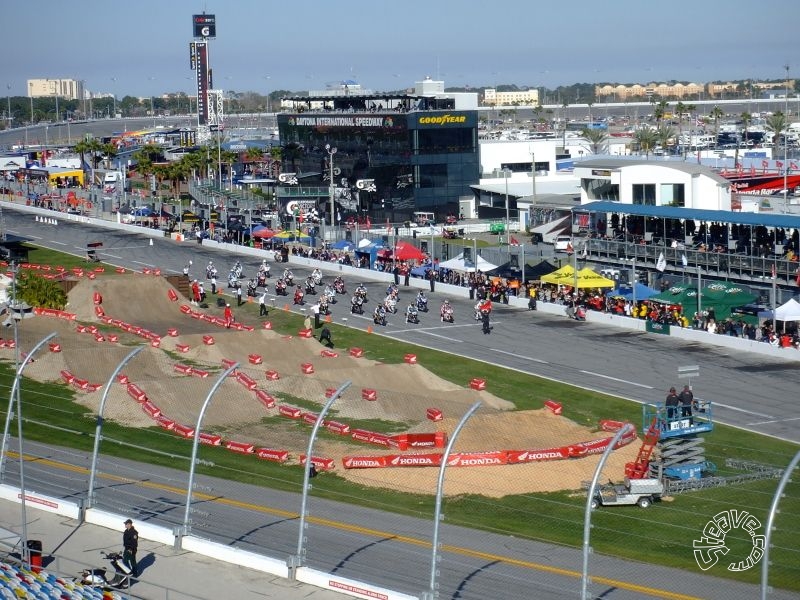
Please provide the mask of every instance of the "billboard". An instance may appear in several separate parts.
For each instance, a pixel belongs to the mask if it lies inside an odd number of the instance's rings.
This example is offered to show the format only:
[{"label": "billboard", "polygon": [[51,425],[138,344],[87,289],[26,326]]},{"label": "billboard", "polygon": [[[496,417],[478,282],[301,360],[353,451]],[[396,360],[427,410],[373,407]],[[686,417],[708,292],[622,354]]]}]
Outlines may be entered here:
[{"label": "billboard", "polygon": [[198,38],[216,38],[216,30],[215,15],[200,14],[202,15],[193,15],[193,37]]},{"label": "billboard", "polygon": [[209,87],[208,74],[208,64],[207,43],[203,42],[199,42],[195,44],[195,59],[197,90],[198,125],[206,125],[208,122],[209,111],[208,102],[208,91]]}]

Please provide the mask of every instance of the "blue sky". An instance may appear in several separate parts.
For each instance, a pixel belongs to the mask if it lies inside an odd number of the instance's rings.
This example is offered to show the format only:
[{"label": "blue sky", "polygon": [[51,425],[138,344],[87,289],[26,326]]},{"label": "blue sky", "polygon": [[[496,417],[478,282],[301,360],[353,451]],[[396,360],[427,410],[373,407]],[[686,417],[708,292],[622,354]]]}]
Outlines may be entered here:
[{"label": "blue sky", "polygon": [[322,89],[328,84],[350,78],[375,91],[405,88],[426,76],[443,79],[448,86],[511,84],[552,87],[580,82],[645,82],[675,79],[701,83],[715,79],[783,79],[787,63],[792,77],[800,77],[800,2],[789,0],[744,1],[674,0],[663,3],[635,0],[548,2],[541,0],[401,0],[352,0],[291,2],[267,0],[136,0],[128,3],[115,0],[40,0],[32,2],[6,1],[0,46],[5,57],[0,84],[13,95],[25,95],[27,78],[82,78],[90,91],[145,96],[178,91],[193,92],[188,47],[192,34],[192,15],[204,12],[216,15],[217,37],[211,44],[211,60],[215,86],[231,92]]}]

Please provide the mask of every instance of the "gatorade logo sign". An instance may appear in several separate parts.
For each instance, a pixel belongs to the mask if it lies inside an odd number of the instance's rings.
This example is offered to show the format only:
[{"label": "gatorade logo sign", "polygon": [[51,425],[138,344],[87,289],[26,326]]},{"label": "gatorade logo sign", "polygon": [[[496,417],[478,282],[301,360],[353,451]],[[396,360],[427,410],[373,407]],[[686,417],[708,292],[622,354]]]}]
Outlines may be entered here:
[{"label": "gatorade logo sign", "polygon": [[419,117],[418,123],[421,124],[437,125],[460,124],[466,123],[466,115],[458,115],[444,114],[446,115],[432,116],[423,116]]}]

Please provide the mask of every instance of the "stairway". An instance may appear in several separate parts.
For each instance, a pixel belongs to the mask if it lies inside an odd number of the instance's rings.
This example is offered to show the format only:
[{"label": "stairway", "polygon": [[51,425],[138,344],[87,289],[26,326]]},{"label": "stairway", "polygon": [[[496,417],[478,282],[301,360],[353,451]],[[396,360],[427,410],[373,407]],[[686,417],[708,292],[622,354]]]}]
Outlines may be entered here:
[{"label": "stairway", "polygon": [[654,418],[651,423],[645,435],[635,462],[626,463],[625,470],[625,475],[630,479],[642,479],[648,477],[649,467],[649,459],[658,441],[660,434],[657,424],[657,419]]},{"label": "stairway", "polygon": [[190,282],[187,276],[181,275],[168,275],[164,278],[186,299],[191,300]]}]

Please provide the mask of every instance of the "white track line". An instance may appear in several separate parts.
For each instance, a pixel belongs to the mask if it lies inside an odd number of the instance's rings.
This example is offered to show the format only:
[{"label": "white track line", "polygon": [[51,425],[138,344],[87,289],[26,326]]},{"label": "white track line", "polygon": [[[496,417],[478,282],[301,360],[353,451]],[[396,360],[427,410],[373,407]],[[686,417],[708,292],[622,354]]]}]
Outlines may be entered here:
[{"label": "white track line", "polygon": [[579,372],[589,375],[598,377],[614,381],[631,385],[647,389],[654,389],[653,386],[638,383],[606,375],[588,371],[580,370]]},{"label": "white track line", "polygon": [[[729,409],[735,411],[765,418],[765,419],[776,420],[774,416],[762,413],[752,411],[724,404],[714,400],[714,407],[721,407]],[[786,419],[776,419],[779,421],[782,421]]]},{"label": "white track line", "polygon": [[502,350],[496,349],[490,349],[491,351],[510,356],[520,359],[538,363],[543,364],[549,364],[548,361],[536,358],[531,357],[523,356],[510,352]]}]

